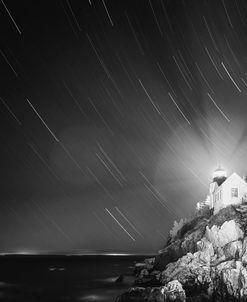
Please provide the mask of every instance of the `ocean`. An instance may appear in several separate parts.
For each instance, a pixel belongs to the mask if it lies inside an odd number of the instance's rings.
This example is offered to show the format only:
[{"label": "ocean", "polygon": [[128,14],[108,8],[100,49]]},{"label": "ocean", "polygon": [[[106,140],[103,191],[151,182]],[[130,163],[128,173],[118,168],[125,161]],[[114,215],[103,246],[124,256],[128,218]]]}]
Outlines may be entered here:
[{"label": "ocean", "polygon": [[[115,301],[116,296],[130,287],[134,279],[133,274],[134,262],[140,262],[149,256],[112,256],[107,255],[66,256],[50,256],[12,255],[10,256],[0,256],[0,301],[32,302],[81,301],[87,302],[94,301],[105,301],[110,302]],[[122,282],[115,282],[119,275],[124,275]]]}]

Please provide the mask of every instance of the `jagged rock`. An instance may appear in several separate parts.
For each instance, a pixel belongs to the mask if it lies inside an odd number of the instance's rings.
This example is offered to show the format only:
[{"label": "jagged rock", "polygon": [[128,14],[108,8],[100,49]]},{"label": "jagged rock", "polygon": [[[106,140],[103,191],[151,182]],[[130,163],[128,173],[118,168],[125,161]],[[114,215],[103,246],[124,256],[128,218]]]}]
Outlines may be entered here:
[{"label": "jagged rock", "polygon": [[236,268],[232,267],[227,268],[226,266],[221,272],[222,280],[225,285],[227,289],[227,293],[231,296],[233,296],[237,298],[238,299],[240,298],[239,291],[239,286],[240,268],[240,264],[239,262],[237,266],[236,264]]},{"label": "jagged rock", "polygon": [[143,278],[149,276],[149,273],[147,269],[146,268],[142,270],[141,271],[139,275],[140,278]]},{"label": "jagged rock", "polygon": [[148,258],[144,259],[144,263],[147,265],[154,265],[155,259],[155,257],[151,257],[153,258]]},{"label": "jagged rock", "polygon": [[214,247],[222,247],[230,242],[243,238],[243,232],[240,227],[238,223],[237,224],[233,218],[232,220],[228,221],[227,221],[220,227],[214,225],[211,229],[207,226],[206,229],[206,239],[212,243]]},{"label": "jagged rock", "polygon": [[143,279],[138,278],[134,281],[134,285],[136,286],[143,287],[156,287],[161,285],[161,282],[154,276],[148,276],[150,277],[141,278]]},{"label": "jagged rock", "polygon": [[[145,287],[150,286],[157,286],[153,289],[143,288],[140,300],[130,298],[119,302],[126,301],[172,301],[166,299],[178,299],[168,295],[168,284],[174,284],[170,282],[176,281],[185,292],[187,297],[186,301],[214,301],[218,302],[229,301],[247,301],[247,214],[245,210],[246,206],[230,206],[221,210],[209,219],[195,219],[184,225],[172,243],[165,247],[155,259],[154,264],[152,259],[145,261],[137,276],[137,281]],[[135,291],[136,297],[139,296]]]},{"label": "jagged rock", "polygon": [[206,252],[211,256],[215,255],[214,254],[214,249],[212,243],[205,238],[201,238],[203,239],[197,242],[197,247],[198,251],[202,251]]},{"label": "jagged rock", "polygon": [[164,301],[179,301],[183,302],[186,301],[186,297],[185,292],[181,284],[178,280],[174,280],[170,282],[164,287],[163,286],[163,290],[165,297]]},{"label": "jagged rock", "polygon": [[[187,254],[175,262],[168,264],[161,274],[161,280],[162,284],[174,279],[177,279],[183,286],[188,296],[193,295],[199,291],[202,295],[203,291],[207,300],[209,296],[217,295],[219,301],[223,300],[227,297],[232,297],[236,299],[244,299],[247,291],[246,288],[247,275],[243,275],[246,269],[242,266],[247,264],[247,238],[242,244],[243,232],[240,226],[233,218],[218,226],[207,227],[205,235],[201,240],[197,242],[197,252]],[[242,258],[243,263],[239,261]],[[240,287],[240,279],[242,283]]]},{"label": "jagged rock", "polygon": [[242,241],[238,240],[236,241],[234,241],[227,244],[223,247],[223,252],[226,259],[231,259],[233,258],[237,260],[239,257],[241,253],[242,249]]},{"label": "jagged rock", "polygon": [[138,302],[147,301],[147,298],[150,292],[150,288],[138,287],[132,287],[126,292],[122,294],[116,298],[115,302],[128,302],[133,301]]},{"label": "jagged rock", "polygon": [[186,296],[182,286],[177,280],[174,280],[170,282],[165,286],[149,288],[151,287],[144,288],[142,287],[135,287],[131,288],[126,292],[116,298],[116,302],[132,302],[130,301],[139,302],[172,302],[170,301],[179,302],[185,302],[186,300]]},{"label": "jagged rock", "polygon": [[150,286],[159,286],[161,285],[159,276],[161,275],[157,274],[152,273],[154,272],[149,273],[147,269],[144,269],[137,277],[134,283],[137,286],[145,287]]},{"label": "jagged rock", "polygon": [[244,267],[241,268],[240,282],[241,286],[240,287],[240,297],[246,298],[247,300],[246,296],[247,298],[247,269]]},{"label": "jagged rock", "polygon": [[[212,299],[208,294],[202,292],[198,295],[192,296],[193,297],[188,297],[186,298],[186,302],[205,302],[209,301],[212,302]],[[217,301],[215,301],[213,300],[215,302]]]},{"label": "jagged rock", "polygon": [[[206,227],[208,220],[204,218],[200,217],[196,217],[196,218],[189,222],[189,228],[186,224],[182,229],[179,236],[185,236],[181,239],[179,238],[161,251],[161,252],[155,259],[154,269],[163,270],[168,263],[173,262],[190,252],[194,253],[198,250],[197,246],[197,242],[201,240],[205,232]],[[190,227],[193,227],[192,230]]]},{"label": "jagged rock", "polygon": [[210,228],[215,225],[216,226],[221,227],[223,223],[232,219],[233,219],[238,223],[240,222],[241,218],[241,214],[237,212],[237,208],[231,205],[232,206],[229,206],[220,210],[217,214],[211,216],[211,217],[208,223],[208,227]]},{"label": "jagged rock", "polygon": [[162,284],[166,283],[174,279],[178,280],[186,291],[187,295],[191,295],[197,292],[201,292],[203,290],[207,291],[207,289],[211,281],[210,273],[211,269],[208,263],[208,259],[206,259],[204,252],[200,251],[193,254],[189,253],[181,258],[176,262],[168,264],[165,270],[161,274],[161,280]]},{"label": "jagged rock", "polygon": [[241,261],[230,260],[232,261],[226,261],[220,264],[215,268],[214,273],[214,287],[215,297],[220,301],[226,301],[234,299],[237,301],[247,301],[247,272],[245,266],[244,268]]},{"label": "jagged rock", "polygon": [[146,268],[146,264],[144,263],[136,263],[134,266],[134,274],[138,274],[139,273],[144,269]]},{"label": "jagged rock", "polygon": [[242,251],[240,252],[240,256],[242,260],[243,265],[246,265],[247,263],[247,237],[245,237],[242,244]]},{"label": "jagged rock", "polygon": [[155,260],[155,257],[152,258],[148,258],[144,259],[144,262],[138,263],[135,264],[134,273],[136,274],[140,274],[143,269],[149,270],[148,271],[153,269],[154,264]]},{"label": "jagged rock", "polygon": [[155,264],[154,265],[154,269],[161,270],[163,270],[168,263],[175,261],[184,255],[180,246],[181,246],[182,240],[176,240],[176,241],[172,243],[161,251],[160,250],[160,254],[156,256]]},{"label": "jagged rock", "polygon": [[155,271],[150,272],[150,276],[155,276],[157,280],[158,279],[160,278],[160,276],[161,272],[157,270],[153,270]]}]

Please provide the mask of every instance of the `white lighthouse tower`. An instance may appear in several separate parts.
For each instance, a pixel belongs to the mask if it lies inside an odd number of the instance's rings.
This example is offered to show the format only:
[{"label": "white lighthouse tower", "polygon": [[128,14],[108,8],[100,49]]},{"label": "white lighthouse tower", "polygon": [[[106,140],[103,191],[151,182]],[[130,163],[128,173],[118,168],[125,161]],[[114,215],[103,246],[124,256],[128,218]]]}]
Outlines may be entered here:
[{"label": "white lighthouse tower", "polygon": [[213,182],[216,182],[218,185],[219,186],[226,180],[227,176],[227,174],[226,170],[223,169],[219,166],[213,173]]}]

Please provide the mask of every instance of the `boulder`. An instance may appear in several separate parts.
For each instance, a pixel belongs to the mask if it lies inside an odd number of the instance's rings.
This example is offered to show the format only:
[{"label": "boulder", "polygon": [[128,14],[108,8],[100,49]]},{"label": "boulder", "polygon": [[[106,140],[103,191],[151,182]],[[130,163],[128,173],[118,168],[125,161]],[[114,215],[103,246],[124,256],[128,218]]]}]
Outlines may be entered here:
[{"label": "boulder", "polygon": [[171,301],[184,302],[186,301],[186,297],[185,292],[181,284],[178,280],[174,280],[170,282],[165,286],[162,289],[165,296],[164,302],[165,301]]},{"label": "boulder", "polygon": [[149,275],[143,276],[139,275],[135,280],[134,283],[136,286],[143,287],[155,286],[159,286],[161,285],[160,278],[160,274],[154,275],[156,274],[150,273]]},{"label": "boulder", "polygon": [[184,255],[182,251],[181,246],[182,240],[176,240],[176,241],[172,243],[168,246],[159,252],[159,255],[156,256],[154,267],[155,270],[163,270],[168,263],[176,261],[178,259]]},{"label": "boulder", "polygon": [[126,292],[116,298],[116,302],[156,302],[185,302],[186,300],[186,296],[182,286],[177,280],[174,280],[170,282],[165,286],[157,287],[146,287],[148,288],[140,287],[135,287],[131,288]]},{"label": "boulder", "polygon": [[202,292],[203,290],[206,292],[208,287],[211,282],[211,275],[210,277],[211,268],[208,262],[207,255],[200,251],[193,254],[189,253],[181,258],[176,262],[168,264],[165,270],[161,274],[161,279],[162,285],[174,279],[178,280],[186,291],[186,294],[189,296],[198,292]]},{"label": "boulder", "polygon": [[233,219],[238,223],[240,222],[241,218],[241,214],[237,212],[236,207],[231,205],[227,207],[222,209],[216,214],[211,216],[211,217],[208,223],[208,227],[210,228],[215,225],[216,226],[221,227],[225,222]]},{"label": "boulder", "polygon": [[147,301],[148,297],[150,293],[150,288],[136,287],[132,287],[128,289],[128,291],[122,294],[116,298],[115,302],[132,302],[130,301],[140,302]]},{"label": "boulder", "polygon": [[148,258],[144,259],[144,262],[136,263],[135,265],[134,272],[135,274],[139,274],[143,269],[152,270],[154,266],[155,258],[155,257],[151,258]]},{"label": "boulder", "polygon": [[134,274],[138,274],[139,273],[144,269],[146,268],[146,264],[144,263],[136,263],[134,266]]},{"label": "boulder", "polygon": [[242,266],[242,262],[240,261],[230,260],[232,261],[226,261],[222,263],[215,267],[214,274],[214,279],[213,277],[214,283],[213,285],[214,289],[214,296],[217,301],[231,301],[235,299],[235,301],[247,301],[247,273],[246,268]]},{"label": "boulder", "polygon": [[223,252],[226,260],[227,259],[233,259],[238,260],[240,256],[242,249],[242,241],[238,240],[236,241],[234,241],[227,244],[223,247]]},{"label": "boulder", "polygon": [[243,265],[247,265],[247,237],[245,237],[242,244],[242,252],[241,250],[240,256],[242,260]]},{"label": "boulder", "polygon": [[147,265],[154,265],[155,259],[155,257],[151,257],[153,258],[148,258],[144,259],[144,263]]},{"label": "boulder", "polygon": [[214,253],[214,249],[212,243],[209,241],[204,237],[199,241],[197,243],[197,247],[198,251],[204,251],[208,252],[212,257]]},{"label": "boulder", "polygon": [[238,223],[237,224],[233,218],[232,220],[224,222],[221,227],[215,225],[210,229],[207,225],[206,230],[206,239],[212,243],[214,248],[221,247],[222,247],[231,242],[243,238],[243,232],[240,227]]}]

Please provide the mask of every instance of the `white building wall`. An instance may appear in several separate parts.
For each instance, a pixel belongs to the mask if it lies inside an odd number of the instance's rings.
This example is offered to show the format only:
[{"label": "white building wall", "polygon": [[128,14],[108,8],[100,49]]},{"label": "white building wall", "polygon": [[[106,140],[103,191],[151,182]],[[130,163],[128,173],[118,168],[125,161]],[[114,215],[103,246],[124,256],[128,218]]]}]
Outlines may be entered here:
[{"label": "white building wall", "polygon": [[[216,213],[221,209],[226,207],[230,205],[234,205],[242,203],[242,199],[245,193],[246,189],[246,184],[244,180],[236,174],[234,173],[218,188],[217,189],[213,194],[216,199],[214,203],[214,214]],[[238,196],[233,198],[232,194],[232,188],[237,188],[238,190]],[[221,194],[221,198],[217,199],[217,193],[221,190],[222,190]]]},{"label": "white building wall", "polygon": [[211,184],[210,182],[209,193],[210,199],[209,206],[211,208],[209,209],[214,208],[215,201],[214,200],[214,192],[217,190],[218,186],[216,182],[212,182]]},{"label": "white building wall", "polygon": [[213,195],[214,205],[214,214],[218,212],[222,207],[222,204],[224,199],[226,195],[226,192],[225,194],[223,187],[223,183],[221,186],[217,188]]},{"label": "white building wall", "polygon": [[208,204],[208,205],[211,210],[214,206],[213,198],[213,194],[211,192],[209,195],[210,198]]}]

